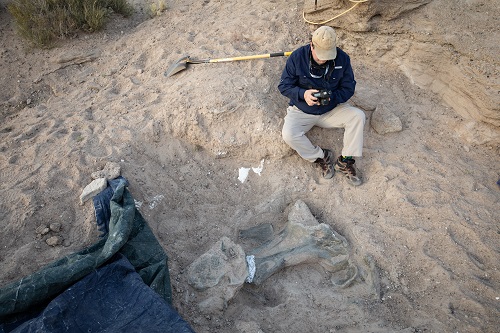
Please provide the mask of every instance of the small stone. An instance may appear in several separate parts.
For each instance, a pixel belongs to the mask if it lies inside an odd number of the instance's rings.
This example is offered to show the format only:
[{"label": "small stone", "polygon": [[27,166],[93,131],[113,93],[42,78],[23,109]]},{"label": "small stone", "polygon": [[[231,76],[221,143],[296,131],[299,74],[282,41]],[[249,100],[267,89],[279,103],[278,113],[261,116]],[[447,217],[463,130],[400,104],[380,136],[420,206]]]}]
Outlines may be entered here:
[{"label": "small stone", "polygon": [[37,234],[44,235],[48,233],[49,232],[49,228],[45,225],[39,225],[41,226],[37,227],[36,232]]},{"label": "small stone", "polygon": [[141,82],[137,79],[134,77],[130,77],[130,81],[134,84],[137,85],[141,85]]},{"label": "small stone", "polygon": [[52,223],[49,225],[49,229],[54,232],[58,232],[60,231],[62,227],[61,223]]},{"label": "small stone", "polygon": [[106,178],[98,178],[100,179],[96,179],[86,186],[80,196],[80,204],[83,205],[89,198],[93,197],[102,191],[107,187],[107,182]]},{"label": "small stone", "polygon": [[46,243],[50,246],[54,246],[61,245],[63,241],[62,237],[58,236],[52,236],[46,240]]},{"label": "small stone", "polygon": [[92,110],[90,107],[84,110],[84,118],[87,120],[93,120],[93,117]]}]

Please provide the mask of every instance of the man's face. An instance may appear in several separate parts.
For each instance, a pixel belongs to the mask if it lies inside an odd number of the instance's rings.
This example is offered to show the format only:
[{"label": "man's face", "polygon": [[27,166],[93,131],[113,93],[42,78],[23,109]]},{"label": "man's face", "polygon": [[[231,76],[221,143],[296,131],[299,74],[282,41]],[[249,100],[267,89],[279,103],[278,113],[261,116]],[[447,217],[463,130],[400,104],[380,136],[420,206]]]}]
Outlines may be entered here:
[{"label": "man's face", "polygon": [[321,65],[327,62],[327,60],[321,60],[317,57],[316,52],[314,48],[312,41],[310,44],[311,46],[312,55],[315,62],[319,65]]}]

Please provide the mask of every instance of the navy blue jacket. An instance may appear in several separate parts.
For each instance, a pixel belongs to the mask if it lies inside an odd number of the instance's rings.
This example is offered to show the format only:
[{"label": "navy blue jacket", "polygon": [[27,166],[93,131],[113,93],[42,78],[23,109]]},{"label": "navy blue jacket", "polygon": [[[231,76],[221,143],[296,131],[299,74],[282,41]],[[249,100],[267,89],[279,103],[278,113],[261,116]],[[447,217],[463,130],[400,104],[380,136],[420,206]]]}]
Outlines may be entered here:
[{"label": "navy blue jacket", "polygon": [[[282,95],[287,96],[290,100],[289,105],[294,105],[305,113],[318,115],[323,114],[331,110],[340,103],[344,103],[352,97],[354,93],[356,83],[351,65],[349,56],[339,48],[337,48],[337,58],[328,62],[331,68],[328,75],[324,75],[320,78],[313,78],[310,73],[311,48],[309,44],[299,48],[292,53],[287,60],[285,70],[284,68],[278,88]],[[308,106],[304,99],[304,92],[309,89],[315,89],[319,90],[324,89],[331,91],[332,93],[330,101],[328,105],[318,105]]]}]

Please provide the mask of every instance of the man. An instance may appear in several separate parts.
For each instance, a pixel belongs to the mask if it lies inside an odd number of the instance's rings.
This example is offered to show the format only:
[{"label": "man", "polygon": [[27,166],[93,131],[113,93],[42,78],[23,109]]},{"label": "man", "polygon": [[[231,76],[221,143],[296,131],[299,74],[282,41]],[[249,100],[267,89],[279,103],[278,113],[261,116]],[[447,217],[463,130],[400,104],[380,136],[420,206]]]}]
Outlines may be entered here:
[{"label": "man", "polygon": [[[363,137],[363,130],[366,118],[364,112],[346,103],[353,96],[356,83],[348,55],[336,46],[336,34],[333,28],[326,26],[322,26],[312,33],[312,39],[310,43],[295,50],[288,59],[278,87],[279,91],[290,100],[282,131],[283,140],[303,158],[320,166],[323,171],[323,177],[328,179],[333,177],[335,170],[342,173],[350,184],[356,186],[361,185],[362,181],[356,170],[354,157],[362,155]],[[343,148],[340,156],[335,160],[332,151],[313,145],[305,134],[314,126],[325,128],[344,128]]]}]

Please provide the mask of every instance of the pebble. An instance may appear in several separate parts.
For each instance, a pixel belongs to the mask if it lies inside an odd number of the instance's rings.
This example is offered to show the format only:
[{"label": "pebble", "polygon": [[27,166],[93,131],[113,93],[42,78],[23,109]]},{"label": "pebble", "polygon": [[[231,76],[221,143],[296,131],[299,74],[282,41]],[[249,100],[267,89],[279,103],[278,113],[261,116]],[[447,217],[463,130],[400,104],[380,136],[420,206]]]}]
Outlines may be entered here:
[{"label": "pebble", "polygon": [[61,223],[52,223],[49,225],[49,229],[54,232],[58,232],[60,231],[62,227]]},{"label": "pebble", "polygon": [[62,237],[58,236],[52,236],[46,240],[46,243],[50,246],[56,246],[62,244],[63,240]]},{"label": "pebble", "polygon": [[50,229],[47,226],[43,225],[39,225],[41,226],[37,227],[36,232],[37,234],[44,235],[48,233],[49,233]]},{"label": "pebble", "polygon": [[106,178],[98,178],[93,181],[88,185],[85,187],[81,195],[80,196],[80,203],[82,206],[85,202],[85,201],[101,192],[102,191],[107,187],[107,183]]}]

